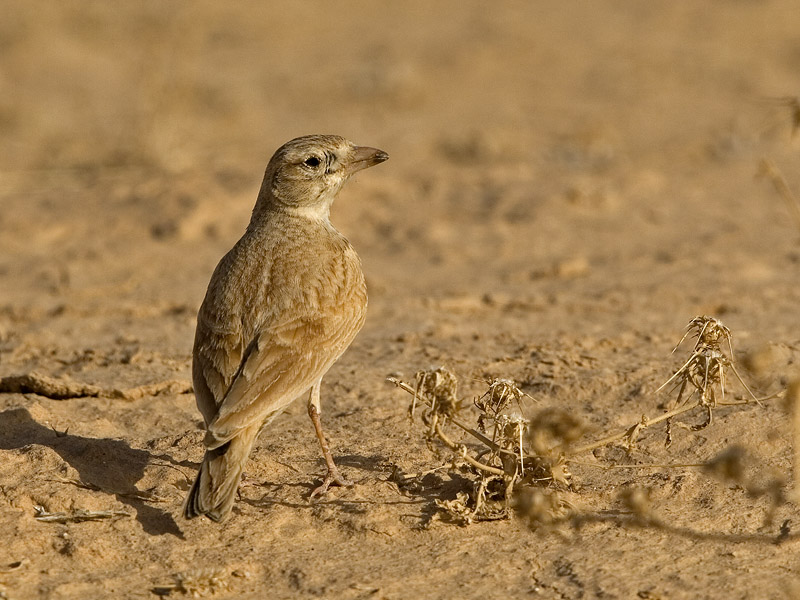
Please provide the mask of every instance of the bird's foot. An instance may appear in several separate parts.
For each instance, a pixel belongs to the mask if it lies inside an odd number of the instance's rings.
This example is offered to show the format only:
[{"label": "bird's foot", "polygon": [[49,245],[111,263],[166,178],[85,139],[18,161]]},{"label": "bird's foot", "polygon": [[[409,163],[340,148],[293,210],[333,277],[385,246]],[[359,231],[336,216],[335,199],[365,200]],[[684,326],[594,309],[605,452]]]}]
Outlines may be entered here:
[{"label": "bird's foot", "polygon": [[309,499],[312,500],[317,497],[325,495],[331,485],[335,485],[345,487],[353,487],[354,482],[347,480],[339,473],[338,469],[334,468],[335,469],[329,469],[321,485],[314,489],[311,493]]}]

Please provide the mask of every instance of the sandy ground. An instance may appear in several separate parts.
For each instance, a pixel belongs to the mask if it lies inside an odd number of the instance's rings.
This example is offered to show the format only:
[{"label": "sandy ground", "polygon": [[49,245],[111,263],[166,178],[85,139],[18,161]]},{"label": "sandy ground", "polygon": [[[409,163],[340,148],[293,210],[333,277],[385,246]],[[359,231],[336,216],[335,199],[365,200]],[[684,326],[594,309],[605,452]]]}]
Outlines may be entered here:
[{"label": "sandy ground", "polygon": [[[202,425],[191,392],[57,400],[30,393],[0,394],[0,598],[180,598],[193,589],[205,596],[240,598],[797,598],[800,563],[795,504],[749,496],[743,486],[715,480],[697,468],[603,469],[599,465],[701,463],[736,443],[749,449],[763,479],[788,481],[792,470],[791,426],[780,400],[716,410],[713,426],[697,433],[677,428],[667,450],[662,427],[648,428],[635,448],[603,447],[572,466],[575,488],[563,491],[586,518],[582,527],[533,528],[518,519],[461,526],[433,520],[436,499],[452,499],[469,484],[442,449],[426,447],[423,424],[408,422],[408,396],[384,381],[389,374],[413,381],[415,371],[443,364],[455,371],[465,400],[481,395],[492,377],[512,378],[537,401],[529,409],[564,407],[593,428],[585,442],[662,412],[668,397],[652,393],[686,358],[670,352],[694,315],[715,315],[733,330],[737,361],[766,356],[757,374],[740,368],[760,397],[780,390],[797,374],[800,355],[800,228],[769,180],[754,178],[763,157],[770,160],[799,195],[797,113],[774,98],[796,97],[800,88],[800,13],[794,1],[499,3],[473,2],[238,4],[233,8],[212,2],[32,3],[6,2],[0,32],[0,377],[32,373],[119,390],[189,378],[195,315],[214,265],[245,228],[267,159],[282,142],[306,133],[337,133],[389,152],[390,162],[358,175],[341,194],[331,217],[361,254],[371,295],[367,326],[323,382],[324,417],[337,461],[355,484],[311,505],[306,498],[324,469],[312,428],[300,402],[281,416],[257,443],[233,517],[224,525],[181,519],[180,506],[202,455]],[[660,527],[630,520],[619,490],[648,489]],[[36,521],[35,505],[52,512],[113,510],[128,513],[110,520],[61,524]],[[415,473],[445,466],[405,487],[392,480],[392,472]],[[746,397],[733,381],[729,394]]]}]

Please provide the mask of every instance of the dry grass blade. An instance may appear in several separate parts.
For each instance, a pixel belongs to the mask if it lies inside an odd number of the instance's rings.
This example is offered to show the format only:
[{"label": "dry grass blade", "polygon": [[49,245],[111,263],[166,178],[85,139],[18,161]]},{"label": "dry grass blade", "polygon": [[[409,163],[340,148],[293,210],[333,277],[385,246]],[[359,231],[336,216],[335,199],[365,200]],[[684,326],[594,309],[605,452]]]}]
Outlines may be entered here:
[{"label": "dry grass blade", "polygon": [[700,406],[699,401],[680,407],[654,418],[649,418],[643,414],[639,422],[616,433],[612,434],[594,442],[576,447],[570,448],[568,455],[573,456],[585,453],[610,444],[623,439],[627,439],[627,445],[630,446],[642,429],[652,426],[676,416],[690,411]]},{"label": "dry grass blade", "polygon": [[40,522],[57,523],[66,523],[92,521],[110,519],[117,517],[129,517],[132,515],[124,511],[113,510],[101,511],[93,511],[77,509],[68,513],[64,512],[49,513],[42,506],[34,506],[35,513],[34,518]]},{"label": "dry grass blade", "polygon": [[415,374],[416,384],[414,399],[409,411],[412,416],[414,415],[416,400],[421,396],[425,396],[429,401],[430,408],[433,413],[446,417],[456,416],[460,408],[460,403],[457,398],[457,380],[454,374],[445,367],[439,367],[433,370],[421,370]]}]

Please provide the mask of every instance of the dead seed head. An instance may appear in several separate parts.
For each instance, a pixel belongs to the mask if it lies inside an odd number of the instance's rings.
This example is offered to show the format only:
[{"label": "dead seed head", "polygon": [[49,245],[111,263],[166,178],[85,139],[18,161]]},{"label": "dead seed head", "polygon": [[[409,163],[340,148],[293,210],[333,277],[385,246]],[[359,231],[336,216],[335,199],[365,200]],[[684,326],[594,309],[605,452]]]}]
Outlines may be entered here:
[{"label": "dead seed head", "polygon": [[687,327],[687,334],[692,332],[697,339],[695,346],[695,351],[703,348],[720,350],[720,345],[723,340],[731,341],[731,332],[729,328],[722,324],[722,322],[716,318],[704,315],[693,318],[689,323]]},{"label": "dead seed head", "polygon": [[629,486],[619,490],[618,496],[624,507],[636,516],[640,518],[648,518],[652,517],[652,509],[651,505],[652,499],[652,490],[648,488]]},{"label": "dead seed head", "polygon": [[522,440],[522,436],[526,429],[528,422],[520,413],[513,413],[511,414],[503,414],[497,417],[496,422],[497,427],[495,435],[498,442],[501,446],[506,447],[510,444],[504,443],[509,441],[511,445],[519,445]]},{"label": "dead seed head", "polygon": [[457,378],[451,371],[443,366],[433,370],[420,371],[416,373],[416,390],[415,399],[420,397],[428,401],[434,414],[449,417],[454,417],[461,408],[461,404],[457,398]]},{"label": "dead seed head", "polygon": [[564,451],[568,446],[586,433],[587,429],[581,420],[572,414],[564,410],[555,408],[549,408],[538,412],[530,421],[528,433],[528,444],[535,454],[541,456],[550,456],[555,453]]},{"label": "dead seed head", "polygon": [[517,515],[528,523],[531,528],[537,528],[543,526],[550,526],[565,521],[575,513],[575,507],[565,497],[563,493],[552,489],[532,487],[525,487],[516,494],[514,506]]},{"label": "dead seed head", "polygon": [[726,449],[705,464],[704,471],[725,482],[730,483],[745,484],[746,473],[750,458],[745,448],[741,446],[734,445]]},{"label": "dead seed head", "polygon": [[572,474],[569,470],[567,463],[562,460],[560,460],[549,465],[549,476],[554,482],[563,486],[568,487],[572,485]]},{"label": "dead seed head", "polygon": [[512,402],[519,402],[525,394],[519,388],[513,380],[503,379],[494,379],[491,382],[487,391],[480,397],[474,401],[476,407],[483,412],[487,413],[492,416],[495,416],[507,409]]}]

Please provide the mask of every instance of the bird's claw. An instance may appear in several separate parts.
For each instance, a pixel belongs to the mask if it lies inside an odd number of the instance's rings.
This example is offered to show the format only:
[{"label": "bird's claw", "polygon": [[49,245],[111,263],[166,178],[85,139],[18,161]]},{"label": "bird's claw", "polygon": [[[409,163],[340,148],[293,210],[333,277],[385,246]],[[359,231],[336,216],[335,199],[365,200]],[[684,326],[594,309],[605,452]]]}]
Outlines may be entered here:
[{"label": "bird's claw", "polygon": [[314,489],[311,493],[309,499],[312,500],[319,496],[325,495],[331,485],[335,485],[343,487],[352,487],[355,483],[346,479],[336,470],[329,470],[324,479],[321,485]]}]

